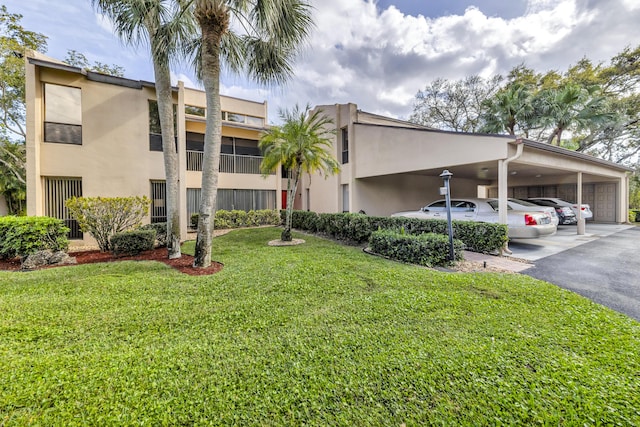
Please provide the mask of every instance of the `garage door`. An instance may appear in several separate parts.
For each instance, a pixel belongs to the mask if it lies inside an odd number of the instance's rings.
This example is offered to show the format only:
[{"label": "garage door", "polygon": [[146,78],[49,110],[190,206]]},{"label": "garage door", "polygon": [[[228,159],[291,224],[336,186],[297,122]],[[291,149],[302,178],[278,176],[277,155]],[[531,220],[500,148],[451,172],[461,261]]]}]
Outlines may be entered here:
[{"label": "garage door", "polygon": [[616,184],[595,184],[594,188],[595,196],[594,207],[593,205],[594,220],[600,222],[616,222]]}]

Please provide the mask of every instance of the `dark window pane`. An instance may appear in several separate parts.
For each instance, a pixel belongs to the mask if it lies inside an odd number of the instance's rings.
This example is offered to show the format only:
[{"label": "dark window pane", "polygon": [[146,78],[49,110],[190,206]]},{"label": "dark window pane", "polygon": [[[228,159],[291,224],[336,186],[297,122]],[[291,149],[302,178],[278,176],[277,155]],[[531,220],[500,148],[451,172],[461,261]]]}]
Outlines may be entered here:
[{"label": "dark window pane", "polygon": [[161,152],[163,151],[162,142],[162,136],[159,134],[150,134],[149,137],[149,150],[152,151],[156,151]]},{"label": "dark window pane", "polygon": [[349,147],[348,134],[348,130],[346,127],[341,129],[341,143],[342,147],[341,148],[342,154],[341,161],[342,159],[342,164],[345,164],[349,162]]},{"label": "dark window pane", "polygon": [[187,146],[187,150],[194,151],[203,151],[204,147],[204,134],[189,132],[187,132],[187,142],[186,140]]},{"label": "dark window pane", "polygon": [[159,114],[158,105],[157,101],[150,100],[148,101],[149,109],[149,132],[152,134],[161,134],[161,130]]},{"label": "dark window pane", "polygon": [[44,133],[45,133],[44,138],[45,142],[62,143],[80,145],[82,145],[82,126],[78,125],[74,125],[64,124],[45,122]]}]

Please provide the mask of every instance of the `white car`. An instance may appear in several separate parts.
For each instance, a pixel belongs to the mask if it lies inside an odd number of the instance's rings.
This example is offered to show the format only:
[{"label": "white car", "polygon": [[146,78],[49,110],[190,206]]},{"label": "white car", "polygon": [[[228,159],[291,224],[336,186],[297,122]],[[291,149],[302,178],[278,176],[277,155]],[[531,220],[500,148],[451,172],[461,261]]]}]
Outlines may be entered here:
[{"label": "white car", "polygon": [[509,198],[507,203],[513,210],[526,211],[531,211],[544,212],[548,214],[551,218],[552,224],[558,227],[559,223],[559,219],[557,213],[553,207],[541,206],[521,199]]},{"label": "white car", "polygon": [[[533,201],[538,200],[552,202],[562,206],[570,207],[574,212],[577,219],[579,210],[577,204],[566,201],[558,198],[542,197],[530,198]],[[581,207],[582,215],[581,213],[583,219],[590,219],[594,216],[590,208],[590,205],[586,204],[582,204]]]},{"label": "white car", "polygon": [[[555,233],[557,228],[551,221],[550,217],[545,212],[529,211],[517,211],[507,206],[508,238],[534,238]],[[460,198],[451,199],[451,215],[453,220],[472,221],[494,223],[499,223],[498,199]],[[435,201],[416,211],[394,213],[392,216],[398,216],[423,219],[447,219],[446,201],[444,199]]]}]

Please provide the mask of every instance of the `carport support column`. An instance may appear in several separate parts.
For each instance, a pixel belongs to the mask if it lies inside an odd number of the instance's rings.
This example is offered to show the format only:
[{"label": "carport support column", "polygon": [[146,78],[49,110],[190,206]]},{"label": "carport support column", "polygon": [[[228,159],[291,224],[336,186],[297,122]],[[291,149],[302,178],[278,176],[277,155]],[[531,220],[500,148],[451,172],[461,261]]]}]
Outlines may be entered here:
[{"label": "carport support column", "polygon": [[578,212],[577,217],[577,235],[585,235],[585,220],[582,213],[582,190],[583,186],[582,181],[583,175],[582,177],[582,172],[577,172],[577,203],[578,209],[577,207]]},{"label": "carport support column", "polygon": [[501,159],[498,165],[498,196],[499,218],[499,223],[503,224],[507,224],[507,208],[508,186],[508,164],[505,164],[505,160]]}]

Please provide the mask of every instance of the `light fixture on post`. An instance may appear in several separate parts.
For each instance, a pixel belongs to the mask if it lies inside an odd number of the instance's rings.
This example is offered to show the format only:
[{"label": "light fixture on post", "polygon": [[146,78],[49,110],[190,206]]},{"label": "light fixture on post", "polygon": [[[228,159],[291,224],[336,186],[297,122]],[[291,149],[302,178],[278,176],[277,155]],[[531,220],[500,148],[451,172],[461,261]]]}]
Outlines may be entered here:
[{"label": "light fixture on post", "polygon": [[449,259],[452,263],[455,259],[453,240],[453,235],[451,213],[450,186],[450,180],[453,174],[447,170],[444,170],[440,175],[443,179],[444,183],[444,187],[441,187],[440,192],[441,195],[445,195],[447,215],[447,220],[449,243]]}]

